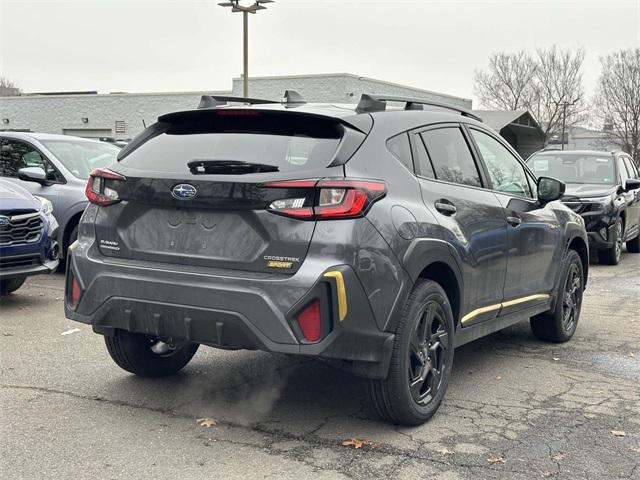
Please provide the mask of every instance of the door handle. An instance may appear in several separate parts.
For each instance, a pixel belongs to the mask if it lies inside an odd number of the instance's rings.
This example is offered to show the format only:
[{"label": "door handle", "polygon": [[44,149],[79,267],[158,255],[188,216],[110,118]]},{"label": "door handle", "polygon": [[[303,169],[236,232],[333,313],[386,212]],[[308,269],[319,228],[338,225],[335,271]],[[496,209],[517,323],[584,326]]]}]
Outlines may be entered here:
[{"label": "door handle", "polygon": [[442,202],[435,202],[435,206],[436,210],[442,214],[447,216],[451,216],[455,214],[457,211],[457,209],[454,204]]},{"label": "door handle", "polygon": [[522,222],[521,218],[514,216],[509,216],[506,218],[508,223],[514,227],[516,227],[522,223]]}]

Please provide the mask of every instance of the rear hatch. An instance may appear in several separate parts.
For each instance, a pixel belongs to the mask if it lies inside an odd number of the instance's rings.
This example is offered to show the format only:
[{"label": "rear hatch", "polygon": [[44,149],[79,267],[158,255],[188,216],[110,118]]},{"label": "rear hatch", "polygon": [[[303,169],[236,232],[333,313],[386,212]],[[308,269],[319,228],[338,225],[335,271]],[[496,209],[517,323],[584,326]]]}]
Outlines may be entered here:
[{"label": "rear hatch", "polygon": [[[292,208],[298,213],[314,204],[316,193],[306,182],[294,183],[290,180],[344,176],[342,165],[329,166],[344,142],[340,142],[350,128],[331,117],[303,115],[289,112],[242,109],[216,109],[175,114],[164,117],[123,151],[118,162],[109,170],[123,176],[92,177],[96,191],[106,193],[105,208],[100,209],[95,222],[98,247],[103,255],[116,258],[195,266],[236,269],[246,271],[292,273],[298,270],[305,257],[315,228],[314,216],[293,218],[281,214]],[[108,195],[118,200],[110,205]]]}]

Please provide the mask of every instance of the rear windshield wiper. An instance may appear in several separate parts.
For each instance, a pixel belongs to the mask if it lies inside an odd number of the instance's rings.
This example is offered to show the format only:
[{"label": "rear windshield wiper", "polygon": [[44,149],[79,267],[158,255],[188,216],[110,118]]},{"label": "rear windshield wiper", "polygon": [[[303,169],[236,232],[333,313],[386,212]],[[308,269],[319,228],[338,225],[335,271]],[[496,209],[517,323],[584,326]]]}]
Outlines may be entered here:
[{"label": "rear windshield wiper", "polygon": [[227,174],[229,175],[255,173],[274,172],[279,171],[279,167],[274,165],[248,162],[236,160],[194,160],[187,164],[192,174]]}]

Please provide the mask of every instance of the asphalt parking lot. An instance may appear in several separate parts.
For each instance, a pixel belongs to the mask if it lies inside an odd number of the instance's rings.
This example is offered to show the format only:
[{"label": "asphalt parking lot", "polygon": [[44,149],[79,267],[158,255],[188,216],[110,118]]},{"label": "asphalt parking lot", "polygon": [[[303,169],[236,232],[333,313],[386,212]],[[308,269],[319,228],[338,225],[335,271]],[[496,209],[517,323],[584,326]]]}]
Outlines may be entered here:
[{"label": "asphalt parking lot", "polygon": [[[538,343],[525,323],[457,349],[452,380],[441,410],[429,423],[417,428],[400,428],[375,420],[367,405],[365,383],[317,361],[245,351],[230,352],[201,348],[189,366],[169,379],[140,379],[123,372],[109,359],[101,338],[88,327],[65,320],[62,309],[63,276],[34,277],[17,293],[0,300],[0,475],[1,479],[144,478],[332,478],[513,479],[536,478],[573,479],[640,478],[640,255],[626,254],[618,267],[593,265],[576,336],[566,345]],[[373,443],[358,449],[341,444],[352,436]],[[208,429],[195,421],[207,417],[218,423]]]}]

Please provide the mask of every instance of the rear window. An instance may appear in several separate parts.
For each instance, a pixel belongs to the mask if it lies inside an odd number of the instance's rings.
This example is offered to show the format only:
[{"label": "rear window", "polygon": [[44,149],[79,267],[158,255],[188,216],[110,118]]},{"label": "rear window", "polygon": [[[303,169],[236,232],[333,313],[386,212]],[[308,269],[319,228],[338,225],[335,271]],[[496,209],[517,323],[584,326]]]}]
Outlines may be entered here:
[{"label": "rear window", "polygon": [[317,119],[295,115],[233,115],[227,110],[225,116],[209,112],[209,117],[199,114],[200,120],[172,125],[167,124],[160,132],[132,151],[126,152],[120,160],[121,164],[137,169],[183,173],[189,173],[188,163],[199,161],[209,162],[224,161],[236,161],[260,164],[276,167],[278,172],[296,172],[326,167],[332,160],[342,136],[342,127],[330,119]]}]

